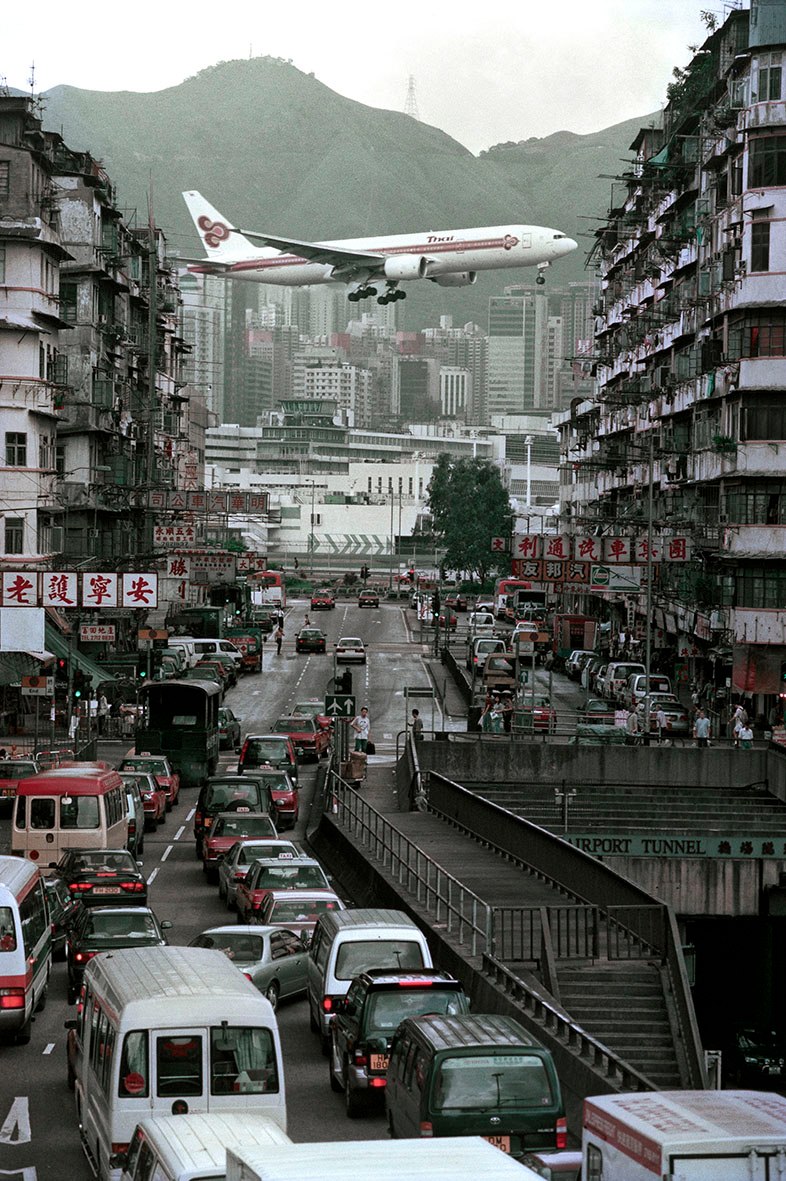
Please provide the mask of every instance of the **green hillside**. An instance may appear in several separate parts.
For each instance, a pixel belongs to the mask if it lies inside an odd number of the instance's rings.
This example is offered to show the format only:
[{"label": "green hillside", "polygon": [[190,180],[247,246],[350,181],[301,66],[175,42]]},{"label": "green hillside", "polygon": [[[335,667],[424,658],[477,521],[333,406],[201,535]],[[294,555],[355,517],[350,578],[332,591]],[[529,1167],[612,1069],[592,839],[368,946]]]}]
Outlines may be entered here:
[{"label": "green hillside", "polygon": [[[170,89],[154,93],[100,92],[60,86],[46,93],[45,127],[61,130],[66,142],[101,159],[116,185],[121,206],[145,211],[151,182],[156,219],[166,230],[171,245],[190,257],[202,253],[180,195],[184,189],[197,188],[236,224],[304,238],[336,238],[518,221],[552,225],[574,236],[589,234],[593,225],[578,215],[603,216],[611,183],[597,174],[618,173],[641,120],[626,123],[582,137],[565,132],[513,146],[497,147],[477,158],[445,133],[400,113],[371,108],[341,96],[281,59],[256,58],[221,63]],[[474,288],[456,291],[423,284],[398,308],[405,327],[435,322],[441,313],[452,312],[458,323],[472,318],[484,325],[488,297],[508,283],[533,279],[528,271],[484,275]],[[582,249],[552,272],[551,284],[585,277],[584,256],[590,238],[578,236]]]}]

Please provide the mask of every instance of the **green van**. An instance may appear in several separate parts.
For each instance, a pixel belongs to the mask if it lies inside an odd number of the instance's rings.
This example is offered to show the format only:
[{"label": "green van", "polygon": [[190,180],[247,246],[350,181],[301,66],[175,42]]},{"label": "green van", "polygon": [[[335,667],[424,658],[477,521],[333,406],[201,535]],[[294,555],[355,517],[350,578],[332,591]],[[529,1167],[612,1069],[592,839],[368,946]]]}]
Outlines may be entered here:
[{"label": "green van", "polygon": [[537,1149],[566,1147],[567,1129],[560,1087],[550,1052],[525,1031],[517,1021],[503,1016],[470,1014],[458,1016],[431,1015],[403,1020],[392,1041],[385,1091],[388,1124],[391,1138],[462,1136],[480,1135],[515,1159]]}]

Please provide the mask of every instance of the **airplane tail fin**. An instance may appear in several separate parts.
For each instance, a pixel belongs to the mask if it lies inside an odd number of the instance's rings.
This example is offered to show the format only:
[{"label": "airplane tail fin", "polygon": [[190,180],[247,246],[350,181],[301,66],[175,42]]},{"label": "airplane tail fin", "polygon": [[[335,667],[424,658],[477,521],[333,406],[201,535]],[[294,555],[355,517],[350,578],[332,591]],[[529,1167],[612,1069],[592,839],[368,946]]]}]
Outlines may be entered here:
[{"label": "airplane tail fin", "polygon": [[259,247],[254,245],[243,235],[235,231],[230,222],[197,191],[187,191],[182,194],[208,258],[217,261],[225,261],[251,255],[259,252]]}]

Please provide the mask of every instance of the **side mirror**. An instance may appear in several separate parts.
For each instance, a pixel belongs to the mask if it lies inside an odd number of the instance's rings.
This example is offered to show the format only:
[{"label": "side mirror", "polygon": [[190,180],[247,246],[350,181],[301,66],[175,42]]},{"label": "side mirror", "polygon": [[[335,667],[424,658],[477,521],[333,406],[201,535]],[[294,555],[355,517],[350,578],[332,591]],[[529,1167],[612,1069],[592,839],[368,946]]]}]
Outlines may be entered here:
[{"label": "side mirror", "polygon": [[48,868],[53,869],[59,868],[58,867],[58,863],[56,862],[51,862],[48,864]]},{"label": "side mirror", "polygon": [[139,869],[143,868],[143,863],[140,859],[136,861],[136,865]]},{"label": "side mirror", "polygon": [[78,1026],[78,1020],[74,1018],[66,1020],[63,1024],[63,1028],[67,1030],[76,1030]]},{"label": "side mirror", "polygon": [[167,920],[163,920],[159,923],[162,930],[167,930],[172,929],[173,925],[171,921]]}]

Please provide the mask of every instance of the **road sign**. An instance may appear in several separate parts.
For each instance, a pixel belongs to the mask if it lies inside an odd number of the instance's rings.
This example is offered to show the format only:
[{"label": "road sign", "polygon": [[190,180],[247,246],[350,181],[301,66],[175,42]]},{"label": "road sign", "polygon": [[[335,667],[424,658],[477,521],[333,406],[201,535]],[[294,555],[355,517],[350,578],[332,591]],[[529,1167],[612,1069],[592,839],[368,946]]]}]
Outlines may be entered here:
[{"label": "road sign", "polygon": [[354,717],[356,710],[356,699],[354,695],[332,694],[326,694],[325,699],[325,713],[333,719],[340,717]]},{"label": "road sign", "polygon": [[31,676],[29,675],[21,677],[21,694],[25,696],[44,697],[54,697],[54,677]]},{"label": "road sign", "polygon": [[535,641],[533,640],[519,638],[517,641],[517,648],[520,655],[532,655],[535,651]]}]

